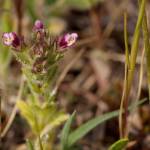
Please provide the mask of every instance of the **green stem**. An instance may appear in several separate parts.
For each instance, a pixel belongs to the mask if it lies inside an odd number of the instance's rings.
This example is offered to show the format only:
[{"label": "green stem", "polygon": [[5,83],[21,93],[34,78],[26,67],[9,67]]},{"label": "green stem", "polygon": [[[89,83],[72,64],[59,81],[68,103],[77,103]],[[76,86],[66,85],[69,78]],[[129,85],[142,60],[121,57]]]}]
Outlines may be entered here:
[{"label": "green stem", "polygon": [[[45,150],[43,148],[42,141],[40,135],[41,134],[40,131],[41,133],[39,126],[36,114],[35,113],[34,118],[35,126],[37,134],[36,135],[38,136],[38,140],[37,138],[39,144],[40,150]],[[33,113],[34,113],[34,112],[33,111]]]},{"label": "green stem", "polygon": [[43,147],[40,135],[39,133],[38,137],[40,148],[40,150],[44,150]]}]

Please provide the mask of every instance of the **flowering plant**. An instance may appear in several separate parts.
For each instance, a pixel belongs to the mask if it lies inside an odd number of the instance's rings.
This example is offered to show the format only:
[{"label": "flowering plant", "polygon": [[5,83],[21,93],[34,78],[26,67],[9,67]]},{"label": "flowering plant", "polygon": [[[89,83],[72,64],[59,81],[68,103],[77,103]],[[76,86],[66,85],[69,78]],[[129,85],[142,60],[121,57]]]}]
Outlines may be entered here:
[{"label": "flowering plant", "polygon": [[[68,115],[63,112],[62,110],[58,110],[56,105],[55,98],[55,93],[52,87],[58,66],[58,61],[62,58],[64,53],[68,47],[72,46],[76,41],[78,36],[76,33],[66,34],[60,37],[51,37],[44,26],[43,22],[39,20],[36,20],[33,29],[33,35],[30,42],[26,42],[24,38],[19,36],[14,32],[7,33],[3,33],[2,39],[4,44],[11,47],[13,53],[16,57],[18,61],[22,64],[22,70],[24,82],[27,83],[28,89],[25,99],[25,101],[21,100],[17,101],[17,105],[19,108],[23,116],[28,122],[33,132],[38,138],[35,142],[34,147],[37,149],[47,149],[47,146],[52,147],[52,136],[55,131],[54,129],[68,118]],[[49,140],[49,145],[48,143]]]}]

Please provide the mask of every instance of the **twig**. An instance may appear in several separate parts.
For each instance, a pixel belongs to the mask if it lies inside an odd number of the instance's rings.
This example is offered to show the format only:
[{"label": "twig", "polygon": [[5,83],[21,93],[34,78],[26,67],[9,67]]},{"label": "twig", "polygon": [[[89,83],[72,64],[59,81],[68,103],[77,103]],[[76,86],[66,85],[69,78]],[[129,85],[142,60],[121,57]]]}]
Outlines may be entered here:
[{"label": "twig", "polygon": [[60,85],[65,77],[67,73],[73,65],[74,65],[84,52],[84,50],[79,51],[78,53],[74,58],[66,67],[60,76],[57,81],[54,89],[52,93],[55,94],[56,94],[57,91]]},{"label": "twig", "polygon": [[92,36],[81,40],[78,42],[76,42],[78,43],[74,46],[78,48],[79,47],[81,47],[85,45],[90,44],[97,41],[98,39],[98,37],[96,36]]},{"label": "twig", "polygon": [[[98,51],[97,57],[101,57],[100,56],[107,60],[116,61],[121,63],[125,63],[125,58],[127,57],[123,54],[118,53],[114,52],[108,52]],[[141,56],[137,56],[136,64],[140,64],[140,62]],[[110,51],[112,51],[111,49]]]},{"label": "twig", "polygon": [[94,34],[97,38],[97,46],[100,47],[101,47],[102,39],[103,39],[102,36],[100,23],[100,19],[99,15],[96,10],[96,8],[92,7],[90,11],[90,17],[92,26],[92,30],[94,33]]},{"label": "twig", "polygon": [[117,8],[116,10],[115,8],[115,12],[113,12],[112,18],[110,22],[106,27],[103,33],[103,35],[105,38],[109,37],[109,36],[112,32],[115,26],[115,23],[118,18],[122,15],[122,11],[126,6],[128,4],[128,0],[126,0],[122,2]]},{"label": "twig", "polygon": [[[1,134],[1,138],[4,138],[11,126],[16,115],[17,111],[17,105],[16,103],[13,109],[10,117],[4,129]],[[24,84],[24,79],[22,76],[19,90],[16,100],[16,101],[20,100],[22,95]]]}]

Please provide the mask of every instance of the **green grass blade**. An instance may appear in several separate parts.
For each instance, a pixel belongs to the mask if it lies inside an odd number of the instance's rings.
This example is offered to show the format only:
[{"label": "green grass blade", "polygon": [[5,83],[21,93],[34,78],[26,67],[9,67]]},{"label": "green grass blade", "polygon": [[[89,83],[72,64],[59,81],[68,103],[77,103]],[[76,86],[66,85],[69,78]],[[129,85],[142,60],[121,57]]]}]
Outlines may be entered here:
[{"label": "green grass blade", "polygon": [[149,97],[149,102],[150,100],[150,44],[149,39],[150,37],[148,29],[147,20],[146,12],[144,12],[143,24],[142,25],[144,40],[144,46],[146,54],[146,59],[147,67],[147,71],[148,83]]},{"label": "green grass blade", "polygon": [[124,138],[126,139],[121,139],[117,141],[113,144],[111,146],[108,150],[123,150],[123,147],[124,149],[128,142],[128,139]]},{"label": "green grass blade", "polygon": [[61,144],[62,150],[67,150],[68,148],[68,138],[71,126],[72,123],[75,117],[75,111],[69,118],[65,124],[63,130],[62,131],[61,140]]},{"label": "green grass blade", "polygon": [[126,61],[128,68],[130,65],[130,59],[129,52],[128,43],[128,39],[127,26],[127,14],[125,11],[124,16],[124,37],[125,47],[125,51]]},{"label": "green grass blade", "polygon": [[[100,124],[106,121],[118,116],[119,114],[119,110],[115,110],[117,111],[110,112],[100,116],[94,118],[90,120],[84,124],[82,125],[70,134],[68,140],[68,146],[70,147],[74,144],[80,139],[83,137],[94,128]],[[144,99],[138,102],[137,103],[136,105],[139,105],[145,102],[148,99]],[[128,109],[129,109],[131,112],[132,108],[134,108],[132,104]]]},{"label": "green grass blade", "polygon": [[129,95],[131,87],[134,74],[135,69],[136,61],[138,50],[139,41],[140,35],[140,31],[142,30],[140,30],[142,26],[142,24],[144,13],[146,2],[148,0],[142,0],[141,3],[139,12],[138,17],[137,23],[135,29],[134,33],[133,40],[131,48],[130,63],[129,71],[128,80],[128,88],[127,95]]}]

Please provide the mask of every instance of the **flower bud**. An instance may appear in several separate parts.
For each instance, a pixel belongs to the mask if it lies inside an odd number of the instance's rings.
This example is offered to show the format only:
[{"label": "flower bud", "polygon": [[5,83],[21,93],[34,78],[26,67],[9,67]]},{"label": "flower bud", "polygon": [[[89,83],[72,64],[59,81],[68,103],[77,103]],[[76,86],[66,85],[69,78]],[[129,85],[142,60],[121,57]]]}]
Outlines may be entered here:
[{"label": "flower bud", "polygon": [[20,39],[15,32],[11,32],[9,33],[4,33],[2,37],[3,43],[8,46],[13,46],[11,47],[15,48],[19,47],[21,42],[20,43]]},{"label": "flower bud", "polygon": [[63,36],[59,38],[57,43],[58,43],[59,48],[63,49],[71,46],[75,43],[78,37],[78,35],[79,34],[75,33],[68,34],[70,33],[66,34]]},{"label": "flower bud", "polygon": [[44,29],[44,26],[42,21],[38,20],[36,20],[34,24],[33,30],[36,32],[38,32]]},{"label": "flower bud", "polygon": [[37,46],[36,44],[33,48],[33,54],[38,57],[42,57],[44,54],[44,50],[42,46],[43,45],[38,44]]}]

